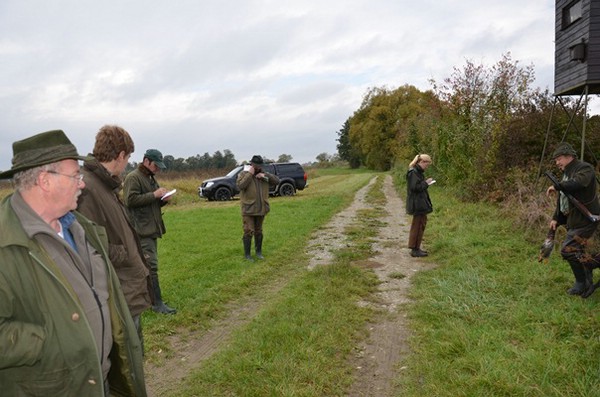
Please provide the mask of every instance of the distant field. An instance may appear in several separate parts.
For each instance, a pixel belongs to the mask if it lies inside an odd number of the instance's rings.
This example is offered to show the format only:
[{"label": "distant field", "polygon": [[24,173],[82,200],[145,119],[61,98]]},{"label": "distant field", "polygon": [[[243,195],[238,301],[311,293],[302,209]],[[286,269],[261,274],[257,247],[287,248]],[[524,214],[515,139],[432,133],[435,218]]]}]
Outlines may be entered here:
[{"label": "distant field", "polygon": [[[179,192],[171,201],[174,206],[178,206],[185,205],[199,201],[197,189],[204,180],[215,177],[224,176],[230,169],[211,169],[191,172],[181,172],[173,173],[171,172],[159,173],[156,177],[160,185],[171,189],[176,188]],[[339,173],[340,171],[336,169],[321,170],[314,168],[305,168],[309,178],[309,186],[312,179],[322,173],[330,174]],[[12,181],[0,181],[0,200],[13,191]]]},{"label": "distant field", "polygon": [[5,197],[10,193],[13,191],[12,183],[8,181],[0,181],[0,199],[4,198]]}]

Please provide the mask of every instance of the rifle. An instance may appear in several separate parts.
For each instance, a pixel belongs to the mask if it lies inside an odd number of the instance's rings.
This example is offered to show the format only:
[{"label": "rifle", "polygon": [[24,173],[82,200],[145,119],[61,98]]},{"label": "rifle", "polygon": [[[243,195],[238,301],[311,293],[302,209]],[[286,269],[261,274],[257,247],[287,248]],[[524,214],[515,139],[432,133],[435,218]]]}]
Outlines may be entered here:
[{"label": "rifle", "polygon": [[600,221],[600,216],[592,214],[587,207],[569,193],[561,189],[559,180],[552,172],[547,171],[543,174],[551,181],[553,185],[556,190],[562,192],[573,205],[586,217],[592,222],[596,222]]}]

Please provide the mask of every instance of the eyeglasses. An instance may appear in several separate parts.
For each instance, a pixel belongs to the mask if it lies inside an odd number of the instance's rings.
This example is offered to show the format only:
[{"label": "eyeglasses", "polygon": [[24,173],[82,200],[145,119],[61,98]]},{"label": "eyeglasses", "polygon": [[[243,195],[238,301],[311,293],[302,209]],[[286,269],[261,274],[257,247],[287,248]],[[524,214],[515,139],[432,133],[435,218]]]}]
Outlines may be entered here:
[{"label": "eyeglasses", "polygon": [[82,182],[84,177],[84,174],[80,173],[79,173],[76,175],[70,175],[50,170],[46,172],[53,174],[60,175],[73,179],[78,183]]}]

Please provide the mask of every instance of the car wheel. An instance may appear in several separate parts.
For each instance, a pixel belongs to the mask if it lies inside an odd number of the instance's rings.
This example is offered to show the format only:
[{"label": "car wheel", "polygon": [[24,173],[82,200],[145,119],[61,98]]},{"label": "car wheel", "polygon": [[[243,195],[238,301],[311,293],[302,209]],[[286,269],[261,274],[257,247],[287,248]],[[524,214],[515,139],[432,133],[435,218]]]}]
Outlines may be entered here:
[{"label": "car wheel", "polygon": [[293,196],[295,193],[295,188],[292,183],[286,182],[279,187],[279,195],[282,196]]},{"label": "car wheel", "polygon": [[215,192],[214,196],[215,200],[222,201],[226,201],[231,199],[232,197],[230,190],[226,187],[219,187]]}]

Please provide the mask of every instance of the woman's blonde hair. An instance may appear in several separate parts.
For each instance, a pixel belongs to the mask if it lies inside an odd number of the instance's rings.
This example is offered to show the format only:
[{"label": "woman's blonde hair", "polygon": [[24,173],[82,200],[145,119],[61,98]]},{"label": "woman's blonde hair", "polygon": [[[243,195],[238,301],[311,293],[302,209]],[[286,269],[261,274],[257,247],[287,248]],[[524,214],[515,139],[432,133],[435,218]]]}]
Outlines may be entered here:
[{"label": "woman's blonde hair", "polygon": [[432,161],[431,157],[427,154],[420,154],[416,155],[412,162],[409,164],[409,168],[413,168],[421,161],[425,161],[431,163]]}]

